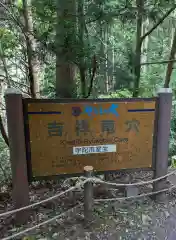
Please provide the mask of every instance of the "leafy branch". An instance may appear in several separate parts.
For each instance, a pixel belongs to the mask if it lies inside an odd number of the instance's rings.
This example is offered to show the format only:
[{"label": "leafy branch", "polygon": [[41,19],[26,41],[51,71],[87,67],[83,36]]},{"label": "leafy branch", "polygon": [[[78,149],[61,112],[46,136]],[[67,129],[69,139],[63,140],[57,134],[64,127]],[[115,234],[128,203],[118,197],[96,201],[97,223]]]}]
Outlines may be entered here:
[{"label": "leafy branch", "polygon": [[25,28],[25,27],[19,19],[15,16],[14,16],[13,12],[8,9],[5,5],[5,4],[0,1],[0,4],[7,12],[12,21],[16,24],[24,35],[26,39],[29,35],[30,35],[35,38],[38,42],[40,42],[43,46],[44,47],[49,51],[55,54],[55,49],[53,45],[51,44],[49,45],[45,43],[47,42],[45,42],[40,39],[39,38],[35,33],[28,31],[30,32],[26,33]]},{"label": "leafy branch", "polygon": [[[165,82],[164,87],[167,88],[169,87],[169,85],[173,69],[173,64],[174,64],[172,61],[168,63],[166,74]],[[171,48],[170,55],[170,59],[173,59],[175,57],[176,51],[176,29],[175,27],[174,34],[174,35]]]},{"label": "leafy branch", "polygon": [[167,11],[164,15],[164,16],[160,18],[156,24],[148,31],[141,37],[141,42],[143,42],[145,38],[153,32],[159,25],[163,23],[163,22],[176,8],[176,4],[174,4],[174,6]]},{"label": "leafy branch", "polygon": [[152,65],[163,64],[167,64],[171,62],[174,62],[172,63],[176,62],[176,59],[170,59],[172,60],[167,60],[152,62],[144,62],[140,64],[141,66],[148,65]]}]

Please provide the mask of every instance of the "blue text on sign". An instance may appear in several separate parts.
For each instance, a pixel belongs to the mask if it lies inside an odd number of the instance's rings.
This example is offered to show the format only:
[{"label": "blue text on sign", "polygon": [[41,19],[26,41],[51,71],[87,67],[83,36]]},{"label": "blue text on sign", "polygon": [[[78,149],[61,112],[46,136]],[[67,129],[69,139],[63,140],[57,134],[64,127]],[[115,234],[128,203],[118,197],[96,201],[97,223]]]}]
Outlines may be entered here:
[{"label": "blue text on sign", "polygon": [[103,107],[101,106],[96,107],[92,106],[85,106],[84,109],[83,113],[85,113],[89,116],[97,115],[112,114],[118,117],[119,115],[117,111],[118,105],[119,104],[116,104],[112,103],[110,107],[107,109],[103,109]]}]

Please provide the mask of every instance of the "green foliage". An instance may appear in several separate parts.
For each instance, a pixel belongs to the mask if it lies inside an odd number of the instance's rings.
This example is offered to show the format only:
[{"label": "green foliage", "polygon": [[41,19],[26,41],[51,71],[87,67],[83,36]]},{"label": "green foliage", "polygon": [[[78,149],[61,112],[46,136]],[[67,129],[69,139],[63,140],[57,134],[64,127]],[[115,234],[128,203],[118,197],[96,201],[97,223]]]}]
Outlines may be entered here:
[{"label": "green foliage", "polygon": [[131,92],[127,89],[123,89],[121,90],[120,90],[116,92],[109,93],[108,95],[99,95],[99,98],[127,98],[131,97]]},{"label": "green foliage", "polygon": [[16,0],[16,4],[19,9],[22,9],[23,4],[22,0]]},{"label": "green foliage", "polygon": [[4,184],[5,183],[7,184],[8,182],[11,178],[11,172],[9,154],[9,150],[2,138],[1,136],[0,141],[0,185]]},{"label": "green foliage", "polygon": [[4,27],[0,27],[0,43],[1,49],[3,49],[4,54],[9,57],[12,57],[13,55],[12,49],[13,49],[17,48],[18,44],[17,43],[18,39],[16,37],[13,33],[13,32],[9,30]]},{"label": "green foliage", "polygon": [[172,168],[176,168],[176,156],[173,156],[171,159],[171,166]]},{"label": "green foliage", "polygon": [[43,79],[44,79],[42,89],[42,95],[46,96],[48,98],[54,98],[55,96],[55,78],[56,80],[55,73],[55,66],[52,62],[46,66],[44,70],[44,74]]}]

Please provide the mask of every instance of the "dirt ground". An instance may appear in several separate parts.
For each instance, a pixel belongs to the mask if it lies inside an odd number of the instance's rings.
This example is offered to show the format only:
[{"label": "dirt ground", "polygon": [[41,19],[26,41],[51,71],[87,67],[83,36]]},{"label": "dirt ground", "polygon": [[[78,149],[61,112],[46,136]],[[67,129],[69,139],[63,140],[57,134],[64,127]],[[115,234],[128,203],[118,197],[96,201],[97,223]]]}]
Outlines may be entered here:
[{"label": "dirt ground", "polygon": [[[87,225],[84,221],[83,207],[81,204],[83,201],[83,191],[79,190],[68,194],[56,200],[41,205],[35,208],[31,212],[31,218],[27,225],[19,227],[15,226],[13,217],[11,216],[4,217],[0,222],[0,239],[13,234],[51,218],[70,209],[75,206],[77,206],[72,212],[61,217],[49,224],[45,225],[22,236],[15,239],[23,239],[24,236],[29,236],[31,237],[26,239],[40,239],[79,240],[121,240],[150,240],[154,239],[165,240],[176,240],[176,190],[172,190],[172,192],[168,193],[165,203],[159,204],[154,201],[149,197],[118,202],[117,201],[111,202],[109,201],[95,204],[93,221]],[[42,183],[31,186],[30,197],[31,195],[31,202],[35,202],[44,199],[67,189],[72,185],[74,185],[74,181],[61,182],[57,183],[52,182],[48,183]],[[100,187],[96,187],[94,190],[94,194],[95,198],[101,198],[123,197],[124,193],[123,189],[115,189]],[[142,173],[133,174],[133,181],[147,180],[151,179],[151,173],[140,172]],[[4,212],[4,209],[11,208],[11,199],[6,199],[6,198],[0,201],[0,212]],[[124,177],[116,175],[117,176],[112,176],[112,182],[126,182],[129,176],[125,175]],[[152,186],[148,185],[144,187],[140,187],[139,193],[144,193],[151,192]],[[171,178],[172,184],[176,184],[176,178],[175,176]]]}]

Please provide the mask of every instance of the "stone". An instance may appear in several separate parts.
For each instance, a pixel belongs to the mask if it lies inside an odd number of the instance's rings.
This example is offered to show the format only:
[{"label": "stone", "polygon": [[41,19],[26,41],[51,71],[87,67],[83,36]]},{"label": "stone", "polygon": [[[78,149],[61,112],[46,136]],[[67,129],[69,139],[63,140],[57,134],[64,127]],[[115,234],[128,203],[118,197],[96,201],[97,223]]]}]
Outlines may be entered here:
[{"label": "stone", "polygon": [[162,227],[156,227],[154,230],[157,238],[161,240],[165,240],[167,236],[167,234],[164,228]]},{"label": "stone", "polygon": [[127,186],[125,190],[126,195],[125,193],[126,197],[137,196],[139,194],[139,190],[138,187],[134,186]]},{"label": "stone", "polygon": [[176,231],[172,231],[169,237],[168,236],[168,240],[175,240],[176,238]]}]

